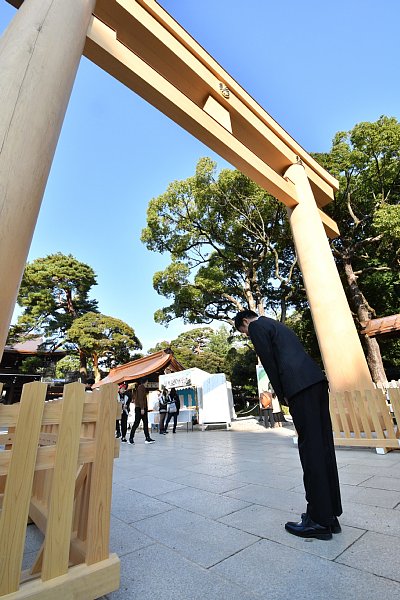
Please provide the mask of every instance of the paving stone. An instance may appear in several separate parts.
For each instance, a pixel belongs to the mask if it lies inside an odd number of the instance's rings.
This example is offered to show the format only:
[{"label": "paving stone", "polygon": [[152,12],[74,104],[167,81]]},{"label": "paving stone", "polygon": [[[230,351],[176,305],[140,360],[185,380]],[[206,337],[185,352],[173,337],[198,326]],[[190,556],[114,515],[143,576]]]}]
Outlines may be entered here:
[{"label": "paving stone", "polygon": [[343,514],[341,518],[341,523],[362,529],[400,537],[400,511],[379,507],[361,505],[355,502],[346,502]]},{"label": "paving stone", "polygon": [[302,480],[302,475],[300,469],[297,476],[288,476],[284,474],[277,474],[276,471],[268,471],[262,468],[244,471],[243,471],[230,477],[231,480],[245,483],[260,484],[264,484],[278,489],[289,490],[296,488]]},{"label": "paving stone", "polygon": [[149,516],[166,512],[171,510],[171,506],[157,499],[149,497],[129,489],[121,485],[113,488],[111,514],[127,523],[131,523]]},{"label": "paving stone", "polygon": [[215,519],[241,509],[249,505],[249,503],[236,499],[194,488],[187,487],[180,490],[163,494],[157,497],[161,500],[170,504],[196,513],[208,517]]},{"label": "paving stone", "polygon": [[208,464],[202,464],[200,461],[186,468],[187,470],[195,473],[199,473],[209,475],[211,470],[218,477],[227,477],[235,474],[239,472],[240,468],[234,465],[226,465],[224,466],[216,465],[212,467]]},{"label": "paving stone", "polygon": [[229,479],[215,476],[207,475],[200,473],[186,473],[173,480],[187,486],[196,488],[211,492],[222,493],[238,488],[240,488],[247,485],[240,482],[236,482]]},{"label": "paving stone", "polygon": [[258,541],[259,537],[226,525],[187,511],[176,509],[167,514],[155,516],[135,523],[134,527],[153,539],[175,550],[187,558],[200,565],[208,567],[224,559],[247,546]]},{"label": "paving stone", "polygon": [[367,532],[359,539],[339,557],[336,560],[341,563],[386,578],[400,582],[400,565],[399,538],[372,532]]},{"label": "paving stone", "polygon": [[379,506],[387,508],[395,508],[400,502],[400,492],[375,488],[362,487],[363,483],[357,486],[347,485],[341,485],[341,489],[342,503],[345,504],[348,500],[350,501],[373,506]]},{"label": "paving stone", "polygon": [[112,516],[110,524],[110,552],[114,552],[120,557],[128,553],[139,549],[154,543],[154,540],[130,526],[124,521]]},{"label": "paving stone", "polygon": [[363,530],[350,527],[342,527],[342,533],[333,536],[331,540],[304,539],[290,534],[285,530],[284,526],[287,521],[298,521],[301,515],[288,512],[254,505],[247,508],[227,516],[219,519],[220,522],[236,527],[241,530],[279,543],[299,550],[332,560],[338,556],[357,539],[365,532]]},{"label": "paving stone", "polygon": [[304,489],[301,493],[296,493],[260,485],[249,484],[242,487],[226,492],[225,496],[233,497],[239,499],[264,506],[292,512],[299,515],[304,511],[306,507]]},{"label": "paving stone", "polygon": [[347,597],[356,600],[377,600],[381,598],[398,598],[400,594],[400,584],[359,570],[335,563],[325,559],[266,540],[262,540],[223,561],[210,569],[233,583],[241,584],[247,590],[269,600],[287,600],[291,598],[298,600],[342,600]]},{"label": "paving stone", "polygon": [[124,483],[125,486],[129,488],[149,496],[155,497],[166,492],[172,491],[184,488],[184,485],[166,480],[159,477],[149,476],[142,476],[144,477],[127,479]]},{"label": "paving stone", "polygon": [[352,463],[353,464],[339,465],[339,476],[345,473],[350,474],[361,475],[365,475],[368,477],[372,477],[376,475],[391,477],[395,475],[393,469],[393,465],[386,467],[381,464],[371,465],[367,465]]},{"label": "paving stone", "polygon": [[[370,478],[362,484],[364,487],[373,488],[378,488],[384,490],[389,490],[400,491],[400,476],[396,477],[393,475],[389,477],[375,476]],[[400,470],[398,474],[400,475]]]},{"label": "paving stone", "polygon": [[156,599],[169,600],[220,600],[227,597],[231,600],[260,600],[258,596],[247,591],[239,584],[233,583],[223,578],[217,573],[213,573],[189,561],[170,549],[159,545],[157,545],[124,556],[121,562],[121,568],[124,574],[123,582],[119,591],[107,595],[108,600],[125,600],[129,599],[152,600]]},{"label": "paving stone", "polygon": [[32,523],[27,526],[26,530],[25,545],[25,552],[37,552],[40,548],[43,542],[44,537],[40,530],[36,526],[36,525]]}]

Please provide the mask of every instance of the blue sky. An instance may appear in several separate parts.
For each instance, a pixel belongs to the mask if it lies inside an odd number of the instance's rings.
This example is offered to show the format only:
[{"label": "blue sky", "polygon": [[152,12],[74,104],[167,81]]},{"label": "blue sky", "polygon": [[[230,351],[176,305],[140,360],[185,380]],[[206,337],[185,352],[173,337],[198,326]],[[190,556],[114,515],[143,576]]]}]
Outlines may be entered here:
[{"label": "blue sky", "polygon": [[[149,253],[140,241],[140,233],[146,222],[146,209],[150,199],[164,192],[171,181],[192,176],[199,157],[212,156],[221,168],[229,165],[178,126],[83,57],[78,73],[51,171],[28,260],[58,252],[69,253],[94,268],[99,284],[92,290],[102,312],[122,319],[132,326],[146,350],[158,341],[175,338],[185,327],[178,320],[166,328],[153,322],[154,311],[167,303],[152,288],[152,274],[168,265],[168,257]],[[397,0],[338,0],[328,3],[315,0],[276,2],[267,0],[204,0],[198,2],[183,0],[161,0],[161,4],[308,152],[328,151],[335,132],[350,129],[359,121],[373,121],[383,114],[400,118],[399,38],[400,4]],[[0,0],[0,31],[4,30],[16,11],[4,1]]]}]

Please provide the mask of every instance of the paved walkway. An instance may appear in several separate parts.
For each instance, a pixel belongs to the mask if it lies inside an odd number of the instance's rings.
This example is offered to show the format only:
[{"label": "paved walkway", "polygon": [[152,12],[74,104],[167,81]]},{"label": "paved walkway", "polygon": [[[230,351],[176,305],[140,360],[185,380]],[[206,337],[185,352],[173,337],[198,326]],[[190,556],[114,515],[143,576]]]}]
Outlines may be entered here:
[{"label": "paved walkway", "polygon": [[314,599],[342,600],[346,598],[369,600],[400,599],[400,450],[380,457],[371,449],[338,449],[337,454],[344,510],[341,520],[343,532],[329,541],[305,540],[290,535],[282,527],[287,520],[297,519],[305,507],[300,464],[291,427],[267,430],[256,424],[251,430],[235,431],[218,430],[188,433],[184,430],[166,436],[154,435],[157,443],[145,446],[143,433],[137,433],[135,447],[122,443],[120,457],[115,464],[112,512],[112,548],[121,558],[121,590],[106,596],[111,600],[128,599],[198,600]]},{"label": "paved walkway", "polygon": [[371,449],[338,449],[337,454],[344,510],[341,520],[343,532],[329,541],[305,540],[290,535],[283,529],[286,520],[296,520],[305,507],[300,465],[291,427],[268,430],[254,423],[242,425],[243,430],[180,431],[166,436],[154,435],[157,443],[145,446],[143,432],[137,432],[135,445],[121,444],[120,458],[115,461],[111,529],[111,550],[121,557],[121,588],[102,600],[255,600],[260,599],[285,600],[344,600],[400,599],[400,450],[380,457]]}]

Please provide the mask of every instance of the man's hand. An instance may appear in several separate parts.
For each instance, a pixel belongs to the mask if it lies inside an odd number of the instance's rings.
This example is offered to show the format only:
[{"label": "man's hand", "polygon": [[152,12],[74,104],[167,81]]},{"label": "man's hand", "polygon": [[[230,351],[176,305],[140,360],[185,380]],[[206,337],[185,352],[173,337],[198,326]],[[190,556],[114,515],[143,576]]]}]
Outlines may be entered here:
[{"label": "man's hand", "polygon": [[144,409],[141,409],[141,415],[144,415],[145,411]]}]

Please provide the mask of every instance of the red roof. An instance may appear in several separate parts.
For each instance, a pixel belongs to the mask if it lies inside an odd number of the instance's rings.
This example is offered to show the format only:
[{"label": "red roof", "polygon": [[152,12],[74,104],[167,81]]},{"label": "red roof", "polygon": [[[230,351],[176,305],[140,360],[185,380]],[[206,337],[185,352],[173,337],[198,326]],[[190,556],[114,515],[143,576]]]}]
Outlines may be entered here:
[{"label": "red roof", "polygon": [[125,381],[131,381],[139,379],[169,368],[171,372],[181,371],[185,369],[175,358],[173,354],[165,351],[158,352],[119,366],[111,370],[107,377],[96,383],[91,387],[96,387],[108,383],[119,383]]},{"label": "red roof", "polygon": [[369,337],[374,337],[378,335],[390,335],[394,337],[400,336],[400,314],[398,314],[389,316],[370,320],[361,332]]}]

